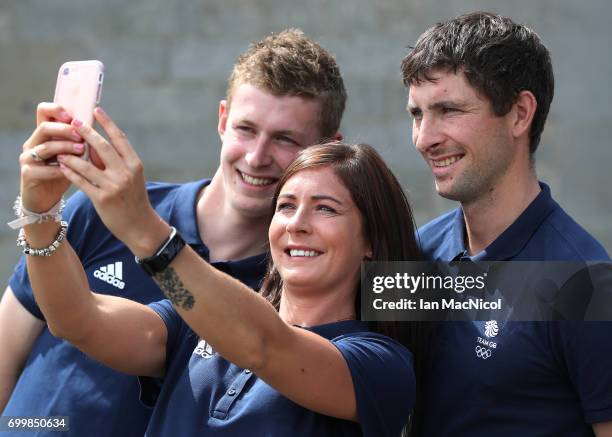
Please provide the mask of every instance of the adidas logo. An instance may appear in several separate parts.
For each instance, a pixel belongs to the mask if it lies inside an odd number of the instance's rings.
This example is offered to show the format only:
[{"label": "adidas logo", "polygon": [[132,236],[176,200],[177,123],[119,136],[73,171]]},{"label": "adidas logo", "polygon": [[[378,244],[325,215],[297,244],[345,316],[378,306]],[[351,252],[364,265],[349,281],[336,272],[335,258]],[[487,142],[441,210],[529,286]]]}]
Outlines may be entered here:
[{"label": "adidas logo", "polygon": [[198,344],[193,353],[193,354],[201,356],[203,358],[208,359],[212,358],[215,353],[211,345],[206,342],[205,340],[201,339]]},{"label": "adidas logo", "polygon": [[122,262],[116,262],[100,267],[94,271],[94,277],[101,280],[106,282],[111,285],[122,290],[123,290],[126,284],[122,281],[123,277],[122,271],[123,269]]}]

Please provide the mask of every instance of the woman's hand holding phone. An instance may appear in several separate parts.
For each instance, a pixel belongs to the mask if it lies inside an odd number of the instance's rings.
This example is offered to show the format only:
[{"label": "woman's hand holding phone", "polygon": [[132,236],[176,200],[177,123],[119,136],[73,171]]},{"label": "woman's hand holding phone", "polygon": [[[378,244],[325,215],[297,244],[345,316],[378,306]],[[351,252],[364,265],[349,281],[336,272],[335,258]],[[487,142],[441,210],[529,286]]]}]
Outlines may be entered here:
[{"label": "woman's hand holding phone", "polygon": [[131,145],[126,135],[99,106],[94,112],[96,120],[108,136],[108,141],[89,126],[76,119],[71,124],[97,154],[103,163],[102,169],[71,154],[59,155],[60,169],[66,177],[70,181],[87,195],[94,205],[98,214],[109,230],[139,256],[141,247],[157,246],[161,241],[151,244],[151,239],[155,239],[157,235],[167,235],[168,227],[152,208],[146,191],[143,164]]},{"label": "woman's hand holding phone", "polygon": [[[90,158],[87,144],[70,123],[76,118],[91,126],[93,122],[93,110],[99,102],[103,77],[103,65],[99,60],[88,61],[66,62],[59,69],[53,103],[42,103],[38,105],[36,114],[37,126],[30,138],[23,144],[23,152],[20,157],[21,173],[21,190],[23,206],[34,212],[46,211],[58,202],[70,184],[58,168],[56,158],[60,154],[78,155],[86,159]],[[103,165],[97,155],[91,154],[92,162],[100,167]]]},{"label": "woman's hand holding phone", "polygon": [[21,192],[23,205],[28,209],[35,212],[43,212],[48,210],[57,203],[71,184],[61,172],[58,166],[46,165],[47,160],[53,159],[60,154],[66,154],[81,155],[84,151],[83,139],[74,127],[70,125],[72,118],[63,107],[54,103],[45,102],[38,105],[36,114],[37,126],[32,134],[23,145],[23,151],[20,156]]}]

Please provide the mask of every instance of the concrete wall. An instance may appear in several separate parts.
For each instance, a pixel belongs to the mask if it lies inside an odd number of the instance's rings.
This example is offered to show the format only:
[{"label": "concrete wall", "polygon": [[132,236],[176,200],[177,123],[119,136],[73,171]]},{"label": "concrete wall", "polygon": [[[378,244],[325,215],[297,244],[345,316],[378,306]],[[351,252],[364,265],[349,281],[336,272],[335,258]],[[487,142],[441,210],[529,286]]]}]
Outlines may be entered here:
[{"label": "concrete wall", "polygon": [[[22,144],[33,128],[36,102],[51,99],[58,66],[66,60],[101,58],[107,66],[102,104],[127,133],[144,160],[148,179],[184,181],[211,175],[217,164],[220,143],[216,131],[217,103],[225,94],[225,80],[237,55],[247,48],[248,43],[286,27],[299,27],[336,54],[348,87],[349,103],[342,130],[349,141],[366,141],[378,146],[410,194],[419,225],[453,205],[435,195],[431,175],[410,142],[410,121],[404,110],[407,96],[400,80],[399,64],[407,46],[413,43],[418,35],[435,22],[471,10],[485,9],[508,15],[536,29],[551,50],[556,74],[556,95],[538,155],[539,176],[550,183],[556,197],[576,219],[601,240],[608,249],[612,249],[612,199],[609,168],[612,131],[612,92],[607,83],[612,74],[612,30],[608,21],[612,13],[612,4],[605,0],[476,1],[372,0],[339,1],[235,0],[218,1],[140,0],[129,1],[5,0],[0,3],[0,219],[3,224],[12,218],[11,204],[18,191],[18,169],[16,161]],[[0,277],[7,279],[19,254],[14,245],[15,233],[4,225],[0,226]]]}]

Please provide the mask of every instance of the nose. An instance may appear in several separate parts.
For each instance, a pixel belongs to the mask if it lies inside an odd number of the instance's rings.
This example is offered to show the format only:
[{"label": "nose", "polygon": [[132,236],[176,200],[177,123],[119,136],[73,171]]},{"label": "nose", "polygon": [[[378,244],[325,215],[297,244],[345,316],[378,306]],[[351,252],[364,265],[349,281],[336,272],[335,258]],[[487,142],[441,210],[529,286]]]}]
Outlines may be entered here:
[{"label": "nose", "polygon": [[428,150],[437,146],[443,142],[443,135],[439,125],[435,118],[423,116],[420,120],[413,122],[413,132],[412,130],[413,141],[418,151],[423,154],[428,152]]},{"label": "nose", "polygon": [[310,218],[308,213],[304,207],[298,207],[294,214],[289,217],[286,226],[286,231],[290,234],[307,234],[311,232]]},{"label": "nose", "polygon": [[245,160],[248,165],[253,168],[259,168],[271,165],[273,161],[272,150],[271,150],[273,146],[268,138],[264,135],[259,135],[245,156]]}]

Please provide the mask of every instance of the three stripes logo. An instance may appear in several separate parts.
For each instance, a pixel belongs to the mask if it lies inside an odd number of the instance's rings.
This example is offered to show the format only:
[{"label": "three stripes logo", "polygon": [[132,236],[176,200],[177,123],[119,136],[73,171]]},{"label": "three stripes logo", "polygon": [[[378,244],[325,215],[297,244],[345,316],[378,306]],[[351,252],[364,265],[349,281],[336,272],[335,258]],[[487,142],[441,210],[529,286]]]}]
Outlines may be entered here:
[{"label": "three stripes logo", "polygon": [[123,290],[126,284],[122,281],[123,277],[123,267],[122,262],[115,262],[104,266],[100,267],[94,271],[94,277],[103,281],[111,285],[122,290]]}]

